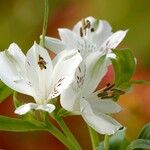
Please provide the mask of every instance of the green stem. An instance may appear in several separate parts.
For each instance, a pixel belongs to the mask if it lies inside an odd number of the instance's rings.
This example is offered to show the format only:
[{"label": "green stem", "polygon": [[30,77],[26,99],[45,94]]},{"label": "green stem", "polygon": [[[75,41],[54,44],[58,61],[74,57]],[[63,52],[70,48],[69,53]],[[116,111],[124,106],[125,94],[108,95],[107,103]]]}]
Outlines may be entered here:
[{"label": "green stem", "polygon": [[78,142],[68,127],[64,121],[63,118],[59,117],[55,117],[55,119],[63,131],[66,136],[67,136],[68,140],[69,140],[75,145],[76,149],[81,150],[81,148]]},{"label": "green stem", "polygon": [[88,128],[91,140],[93,150],[97,150],[97,149],[99,145],[99,140],[98,133],[93,129],[89,126],[88,127]]},{"label": "green stem", "polygon": [[48,21],[49,9],[49,5],[48,0],[45,0],[45,5],[44,16],[43,25],[42,36],[40,41],[40,45],[44,47],[45,47],[45,38],[47,27]]},{"label": "green stem", "polygon": [[104,140],[104,150],[109,150],[109,135],[105,135]]},{"label": "green stem", "polygon": [[74,146],[66,137],[67,136],[63,136],[65,135],[61,133],[63,132],[59,132],[61,131],[59,130],[53,125],[49,123],[47,123],[46,126],[47,131],[48,131],[54,136],[62,143],[70,150],[76,150]]}]

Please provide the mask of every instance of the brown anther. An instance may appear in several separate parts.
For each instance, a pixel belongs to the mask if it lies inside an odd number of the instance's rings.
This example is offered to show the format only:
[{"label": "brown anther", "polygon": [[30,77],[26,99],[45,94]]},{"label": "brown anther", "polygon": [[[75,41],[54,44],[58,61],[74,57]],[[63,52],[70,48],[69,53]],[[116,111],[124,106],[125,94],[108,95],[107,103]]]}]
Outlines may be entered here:
[{"label": "brown anther", "polygon": [[106,86],[108,87],[103,90],[106,91],[107,91],[111,89],[116,85],[114,84],[110,85],[110,84]]},{"label": "brown anther", "polygon": [[44,69],[48,68],[46,66],[46,62],[43,57],[42,58],[39,54],[39,59],[38,64],[41,70]]},{"label": "brown anther", "polygon": [[[82,22],[82,27],[80,29],[80,36],[82,37],[86,35],[86,30],[91,28],[91,22],[89,20],[85,20],[83,17]],[[93,30],[93,29],[92,28],[92,30]]]},{"label": "brown anther", "polygon": [[91,24],[89,20],[86,20],[86,23],[84,28],[86,29],[87,27],[89,29],[91,26]]},{"label": "brown anther", "polygon": [[107,98],[111,98],[117,96],[119,96],[125,93],[124,91],[118,89],[112,88],[116,85],[114,84],[111,85],[109,82],[104,88],[99,91],[101,92],[97,94],[97,96],[103,99]]},{"label": "brown anther", "polygon": [[80,30],[80,36],[83,37],[83,31],[81,27]]}]

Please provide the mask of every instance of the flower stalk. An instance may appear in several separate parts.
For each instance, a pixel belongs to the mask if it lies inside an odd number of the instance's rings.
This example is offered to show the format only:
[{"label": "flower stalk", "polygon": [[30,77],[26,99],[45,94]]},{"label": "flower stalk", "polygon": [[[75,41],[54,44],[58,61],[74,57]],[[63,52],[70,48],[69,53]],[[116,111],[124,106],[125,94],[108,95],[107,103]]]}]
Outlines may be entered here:
[{"label": "flower stalk", "polygon": [[43,47],[45,47],[45,37],[48,23],[49,9],[49,5],[48,0],[45,0],[45,4],[44,17],[43,23],[42,36],[40,41],[40,45]]},{"label": "flower stalk", "polygon": [[62,143],[70,150],[76,150],[76,147],[68,140],[64,134],[53,125],[47,120],[46,125],[47,131],[49,132],[54,136]]},{"label": "flower stalk", "polygon": [[99,140],[98,133],[89,126],[88,127],[88,128],[91,140],[93,150],[97,150],[97,149],[99,145]]},{"label": "flower stalk", "polygon": [[55,117],[56,122],[57,122],[63,131],[65,135],[66,135],[68,140],[69,140],[75,145],[76,149],[81,150],[81,148],[78,142],[68,127],[64,121],[63,118],[59,117]]},{"label": "flower stalk", "polygon": [[104,140],[104,150],[109,150],[109,135],[105,135]]}]

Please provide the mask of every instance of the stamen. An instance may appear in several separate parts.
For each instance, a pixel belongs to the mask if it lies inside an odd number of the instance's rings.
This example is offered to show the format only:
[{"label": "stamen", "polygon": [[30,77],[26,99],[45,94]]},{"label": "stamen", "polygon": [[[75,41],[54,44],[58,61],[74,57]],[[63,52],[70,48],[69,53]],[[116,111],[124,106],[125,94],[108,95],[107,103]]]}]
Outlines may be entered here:
[{"label": "stamen", "polygon": [[[80,29],[80,35],[81,37],[86,36],[87,29],[90,29],[91,27],[91,22],[89,20],[85,20],[83,17],[82,22],[82,27]],[[93,27],[91,32],[93,32],[94,28]]]},{"label": "stamen", "polygon": [[91,24],[89,20],[86,20],[86,23],[84,28],[86,29],[87,27],[89,29],[91,26]]},{"label": "stamen", "polygon": [[82,29],[81,27],[82,31],[82,37],[86,35],[85,26],[85,19],[83,17],[82,22]]},{"label": "stamen", "polygon": [[111,84],[107,85],[107,88],[103,90],[105,91],[107,91],[110,90],[113,86],[114,88],[115,84],[109,85]]},{"label": "stamen", "polygon": [[46,66],[46,62],[43,57],[42,58],[39,54],[39,59],[38,64],[41,70],[44,69],[48,68]]},{"label": "stamen", "polygon": [[113,94],[112,96],[106,96],[100,98],[102,99],[106,99],[113,98]]},{"label": "stamen", "polygon": [[119,89],[113,88],[115,85],[116,84],[112,84],[112,86],[109,82],[104,88],[99,91],[101,92],[96,95],[102,99],[111,98],[112,98],[116,96],[119,96],[124,94],[126,92]]},{"label": "stamen", "polygon": [[83,31],[81,27],[80,30],[80,36],[83,37]]}]

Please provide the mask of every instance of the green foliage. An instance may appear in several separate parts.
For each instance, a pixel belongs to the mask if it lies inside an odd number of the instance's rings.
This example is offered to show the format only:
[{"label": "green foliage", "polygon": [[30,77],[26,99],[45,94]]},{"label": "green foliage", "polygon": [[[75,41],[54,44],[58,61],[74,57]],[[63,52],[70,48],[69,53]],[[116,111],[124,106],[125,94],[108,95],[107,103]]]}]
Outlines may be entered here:
[{"label": "green foliage", "polygon": [[20,119],[13,118],[2,116],[0,116],[0,130],[2,131],[6,131],[21,132],[33,131],[42,130],[46,130],[45,126],[41,122],[33,120],[32,119],[32,123],[28,121]]},{"label": "green foliage", "polygon": [[74,115],[72,113],[68,111],[63,108],[60,108],[57,113],[57,116],[60,117],[65,117],[70,115]]},{"label": "green foliage", "polygon": [[129,144],[126,150],[132,150],[136,149],[136,150],[140,148],[145,149],[150,149],[150,140],[139,139],[132,141],[130,144],[130,146]]},{"label": "green foliage", "polygon": [[129,143],[125,137],[125,129],[121,130],[115,133],[110,139],[110,150],[125,150],[128,144]]},{"label": "green foliage", "polygon": [[[121,130],[120,130],[115,133],[115,134],[110,137],[109,142],[109,150],[126,150],[126,146],[127,147],[129,143],[126,138],[125,135],[125,129]],[[104,142],[101,142],[99,145],[99,146],[98,150],[104,150]]]},{"label": "green foliage", "polygon": [[125,49],[121,50],[113,50],[113,51],[116,55],[116,59],[112,59],[112,62],[115,73],[115,83],[116,87],[124,89],[126,89],[130,87],[131,83],[129,82],[135,70],[136,66],[136,64],[134,56],[132,53],[132,51],[128,49]]},{"label": "green foliage", "polygon": [[144,126],[139,134],[138,139],[135,140],[131,142],[129,146],[128,146],[126,150],[131,150],[136,149],[137,150],[150,149],[150,123],[149,123]]},{"label": "green foliage", "polygon": [[[150,149],[150,123],[148,123],[148,124],[144,126],[139,134],[138,138],[134,140],[129,143],[130,142],[126,139],[125,134],[125,129],[121,130],[120,130],[110,137],[109,144],[110,144],[109,147],[110,147],[109,150],[135,150],[133,149],[139,150]],[[99,146],[98,150],[104,150],[104,145],[102,141],[99,145]]]},{"label": "green foliage", "polygon": [[145,125],[142,129],[138,137],[138,139],[149,139],[150,141],[150,123],[149,123]]},{"label": "green foliage", "polygon": [[13,100],[15,108],[16,108],[22,105],[22,103],[18,100],[17,96],[17,92],[15,90],[13,93]]},{"label": "green foliage", "polygon": [[2,102],[9,96],[13,93],[13,90],[8,87],[1,81],[0,82],[0,102]]}]

